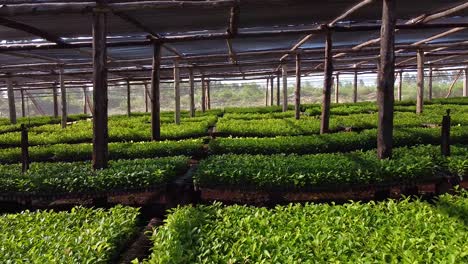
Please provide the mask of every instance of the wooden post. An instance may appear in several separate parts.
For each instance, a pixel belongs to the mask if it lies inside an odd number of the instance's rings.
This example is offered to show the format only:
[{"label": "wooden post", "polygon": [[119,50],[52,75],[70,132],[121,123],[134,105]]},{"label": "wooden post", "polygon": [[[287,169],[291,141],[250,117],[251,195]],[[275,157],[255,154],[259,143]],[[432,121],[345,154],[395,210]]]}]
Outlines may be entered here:
[{"label": "wooden post", "polygon": [[467,97],[468,95],[468,68],[467,68],[463,71],[465,72],[465,76],[463,86],[463,97]]},{"label": "wooden post", "polygon": [[21,97],[21,103],[22,117],[25,117],[26,115],[25,106],[24,89],[22,88],[20,89]]},{"label": "wooden post", "polygon": [[206,110],[206,96],[205,98],[206,93],[205,80],[203,75],[201,78],[202,91],[201,96],[202,104],[201,102],[202,109],[203,114]]},{"label": "wooden post", "polygon": [[146,82],[143,83],[144,87],[144,91],[145,103],[145,112],[148,113],[148,86]]},{"label": "wooden post", "polygon": [[339,85],[340,87],[339,78],[339,73],[337,73],[336,76],[336,81],[335,96],[335,103],[339,103],[339,87],[340,89]]},{"label": "wooden post", "polygon": [[67,99],[65,86],[64,79],[64,71],[63,67],[60,67],[59,73],[59,77],[61,96],[61,113],[62,111],[61,120],[61,127],[64,128],[66,127],[67,123]]},{"label": "wooden post", "polygon": [[276,102],[277,106],[280,106],[280,75],[278,72],[277,76],[276,80],[277,80],[276,98]]},{"label": "wooden post", "polygon": [[396,18],[395,14],[396,4],[396,0],[383,0],[380,49],[380,65],[378,73],[377,101],[378,105],[378,119],[377,142],[377,154],[379,159],[391,158],[392,154],[393,128],[394,94],[394,79],[395,49],[394,45],[395,39],[395,30]]},{"label": "wooden post", "polygon": [[325,48],[324,71],[324,83],[322,99],[322,106],[321,119],[320,134],[328,133],[329,131],[330,104],[331,98],[331,92],[333,83],[332,78],[333,71],[332,52],[332,38],[331,31],[327,29],[326,36]]},{"label": "wooden post", "polygon": [[207,103],[207,107],[206,105],[207,110],[211,110],[211,103],[210,88],[210,80],[207,80],[206,87],[206,93]]},{"label": "wooden post", "polygon": [[354,74],[353,92],[353,103],[356,103],[357,102],[357,98],[358,82],[358,72],[356,68]]},{"label": "wooden post", "polygon": [[270,80],[270,105],[273,106],[274,104],[274,77],[271,77]]},{"label": "wooden post", "polygon": [[126,79],[126,85],[127,99],[126,97],[127,101],[127,116],[131,116],[131,89],[130,80],[128,79]]},{"label": "wooden post", "polygon": [[29,168],[29,154],[28,145],[29,147],[28,138],[28,132],[26,127],[25,124],[21,124],[21,154],[22,168],[22,172],[25,173]]},{"label": "wooden post", "polygon": [[283,112],[286,112],[288,109],[288,91],[287,93],[288,87],[287,81],[288,75],[287,70],[287,66],[286,64],[282,64],[282,73],[283,91]]},{"label": "wooden post", "polygon": [[190,117],[195,117],[195,107],[194,90],[194,79],[193,68],[189,68],[189,86],[190,106]]},{"label": "wooden post", "polygon": [[424,94],[424,53],[422,49],[418,49],[417,54],[417,98],[416,113],[419,114],[423,112]]},{"label": "wooden post", "polygon": [[300,106],[301,86],[301,55],[300,53],[296,53],[296,80],[295,99],[295,119],[298,120],[300,119]]},{"label": "wooden post", "polygon": [[58,84],[55,82],[52,87],[53,97],[53,108],[54,114],[53,112],[54,118],[58,118],[58,95],[57,88]]},{"label": "wooden post", "polygon": [[93,13],[92,22],[92,29],[93,41],[92,45],[93,53],[93,112],[94,116],[93,121],[93,149],[92,162],[94,170],[108,167],[108,97],[107,74],[107,49],[106,45],[107,27],[107,14],[104,12],[97,11]]},{"label": "wooden post", "polygon": [[83,106],[83,112],[86,116],[88,113],[87,108],[88,104],[87,99],[88,101],[87,92],[87,87],[85,86],[83,86],[83,103],[84,101]]},{"label": "wooden post", "polygon": [[13,86],[11,78],[7,78],[6,80],[7,84],[7,92],[9,109],[9,113],[10,121],[12,124],[16,124],[17,120],[16,112],[15,101]]},{"label": "wooden post", "polygon": [[175,124],[179,125],[180,123],[180,76],[179,63],[178,59],[174,59],[174,68],[173,72],[174,82],[174,93],[175,105],[175,109],[174,116]]},{"label": "wooden post", "polygon": [[151,91],[150,96],[151,100],[151,126],[152,140],[157,141],[161,140],[161,131],[160,133],[161,128],[160,117],[160,78],[161,56],[161,44],[155,43],[153,46],[152,70],[151,81]]},{"label": "wooden post", "polygon": [[265,106],[268,106],[269,96],[269,80],[268,78],[266,79],[267,83],[266,81],[265,96]]},{"label": "wooden post", "polygon": [[441,134],[441,151],[443,156],[450,156],[450,130],[451,124],[450,109],[447,109],[447,114],[443,117],[442,121]]},{"label": "wooden post", "polygon": [[429,65],[429,69],[428,84],[428,100],[432,100],[433,94],[433,70],[432,65]]},{"label": "wooden post", "polygon": [[403,76],[403,71],[400,71],[399,74],[399,80],[397,93],[398,101],[401,101],[402,99],[402,92]]}]

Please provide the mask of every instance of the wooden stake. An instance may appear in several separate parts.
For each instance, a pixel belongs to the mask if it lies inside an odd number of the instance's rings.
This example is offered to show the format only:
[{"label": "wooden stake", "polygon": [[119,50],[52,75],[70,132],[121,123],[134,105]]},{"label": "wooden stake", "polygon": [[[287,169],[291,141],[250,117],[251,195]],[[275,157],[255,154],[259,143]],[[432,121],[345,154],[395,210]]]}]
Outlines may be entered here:
[{"label": "wooden stake", "polygon": [[424,54],[423,50],[419,49],[417,53],[417,98],[416,109],[416,113],[419,114],[423,112],[424,94]]},{"label": "wooden stake", "polygon": [[270,105],[273,106],[274,104],[274,77],[271,77],[270,80]]},{"label": "wooden stake", "polygon": [[54,118],[58,118],[58,98],[57,85],[59,85],[55,82],[52,87],[53,97],[53,104]]},{"label": "wooden stake", "polygon": [[20,89],[21,97],[21,103],[22,117],[24,118],[26,115],[25,107],[24,92],[23,88]]},{"label": "wooden stake", "polygon": [[143,83],[144,87],[144,91],[145,103],[145,111],[147,114],[148,110],[148,86],[146,82]]},{"label": "wooden stake", "polygon": [[174,78],[174,91],[175,107],[174,118],[175,124],[179,125],[180,123],[180,76],[179,65],[178,67],[179,62],[177,58],[175,61],[174,59],[174,68],[173,72]]},{"label": "wooden stake", "polygon": [[463,97],[467,97],[468,95],[468,69],[467,67],[464,71],[465,75],[463,86]]},{"label": "wooden stake", "polygon": [[203,114],[206,110],[206,94],[205,79],[203,75],[201,78],[202,91],[201,96],[202,103],[201,104]]},{"label": "wooden stake", "polygon": [[447,109],[447,114],[443,117],[441,131],[441,151],[443,156],[450,156],[450,130],[451,124],[450,109]]},{"label": "wooden stake", "polygon": [[28,132],[26,127],[25,124],[21,124],[21,154],[22,168],[22,172],[25,173],[29,168],[29,154],[28,145],[29,147],[28,138]]},{"label": "wooden stake", "polygon": [[64,70],[62,66],[59,71],[60,72],[59,77],[60,88],[61,94],[61,114],[62,112],[61,119],[61,127],[64,128],[66,127],[67,123],[67,101],[66,90],[64,80]]},{"label": "wooden stake", "polygon": [[108,98],[107,75],[107,49],[106,45],[107,27],[107,14],[104,12],[94,12],[92,19],[93,47],[93,110],[93,149],[92,162],[94,170],[106,168],[108,165]]},{"label": "wooden stake", "polygon": [[395,17],[396,0],[383,0],[382,17],[380,44],[380,65],[378,73],[378,86],[377,90],[378,116],[377,147],[377,154],[379,159],[391,158],[392,154],[393,126],[394,96],[394,78],[395,52],[394,48],[396,16]]},{"label": "wooden stake", "polygon": [[87,99],[88,101],[87,92],[87,87],[85,86],[83,86],[83,103],[84,101],[83,106],[83,112],[86,116],[88,113],[87,108],[88,106],[88,104]]},{"label": "wooden stake", "polygon": [[428,84],[428,97],[429,101],[431,101],[433,96],[433,70],[432,65],[429,65],[429,69]]},{"label": "wooden stake", "polygon": [[330,103],[331,99],[331,92],[333,83],[332,78],[333,71],[332,52],[332,38],[331,31],[327,31],[326,37],[325,48],[324,71],[324,83],[322,99],[322,108],[321,119],[320,134],[324,134],[329,132]]},{"label": "wooden stake", "polygon": [[151,81],[151,91],[150,96],[151,100],[151,126],[152,140],[157,141],[161,140],[161,134],[160,129],[161,131],[160,114],[160,82],[161,50],[161,44],[156,44],[156,42],[153,46],[152,70]]},{"label": "wooden stake", "polygon": [[282,73],[283,91],[283,112],[286,112],[288,109],[288,91],[287,93],[288,88],[287,79],[288,77],[287,66],[286,64],[282,64]]},{"label": "wooden stake", "polygon": [[358,82],[358,73],[357,69],[355,69],[354,74],[353,92],[353,103],[356,103],[357,102],[357,98]]},{"label": "wooden stake", "polygon": [[399,80],[397,93],[398,101],[401,101],[402,99],[402,92],[403,76],[403,71],[400,71],[399,74]]},{"label": "wooden stake", "polygon": [[339,78],[339,73],[337,73],[336,76],[336,80],[335,95],[335,103],[339,103],[339,87],[340,89],[339,85],[340,87]]},{"label": "wooden stake", "polygon": [[269,96],[269,80],[271,79],[267,78],[266,80],[265,95],[265,106],[268,106]]},{"label": "wooden stake", "polygon": [[126,83],[127,101],[127,116],[131,116],[131,89],[130,80],[128,79],[127,78]]},{"label": "wooden stake", "polygon": [[209,110],[211,110],[211,103],[210,88],[210,80],[207,80],[206,87],[206,94],[207,104],[206,108]]},{"label": "wooden stake", "polygon": [[195,117],[195,111],[194,86],[194,79],[193,68],[189,68],[189,87],[190,105],[190,117]]},{"label": "wooden stake", "polygon": [[295,99],[295,119],[298,120],[300,119],[300,107],[301,87],[301,55],[302,54],[298,53],[296,55],[296,80]]},{"label": "wooden stake", "polygon": [[280,75],[278,72],[277,76],[276,80],[277,80],[276,98],[276,105],[279,106],[280,106]]},{"label": "wooden stake", "polygon": [[15,100],[13,86],[11,78],[7,78],[6,80],[7,84],[7,91],[9,110],[10,121],[12,124],[16,124],[17,120],[16,113]]}]

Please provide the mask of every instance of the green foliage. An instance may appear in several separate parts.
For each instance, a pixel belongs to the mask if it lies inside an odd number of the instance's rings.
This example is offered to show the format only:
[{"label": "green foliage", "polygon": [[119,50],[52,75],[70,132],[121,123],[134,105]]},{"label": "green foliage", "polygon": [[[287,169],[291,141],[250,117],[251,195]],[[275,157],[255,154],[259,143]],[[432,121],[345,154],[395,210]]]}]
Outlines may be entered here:
[{"label": "green foliage", "polygon": [[[433,177],[457,169],[448,167],[454,165],[441,156],[439,148],[435,146],[419,146],[410,148],[404,147],[394,149],[392,160],[378,160],[375,150],[363,152],[320,154],[299,156],[294,154],[290,155],[243,155],[229,154],[218,156],[211,156],[201,162],[194,176],[195,182],[200,185],[207,186],[225,185],[238,187],[287,188],[333,185],[374,184],[372,183],[417,181]],[[453,154],[453,158],[463,160],[466,156],[466,151],[460,158]]]},{"label": "green foliage", "polygon": [[115,260],[124,244],[129,240],[136,231],[137,223],[138,209],[127,207],[117,206],[106,211],[102,209],[90,209],[77,207],[68,212],[40,211],[35,212],[25,211],[21,213],[0,215],[0,236],[1,246],[0,263],[35,263],[39,264],[48,263],[110,263]]},{"label": "green foliage", "polygon": [[271,209],[236,205],[232,206],[224,206],[218,203],[212,205],[186,206],[172,210],[166,221],[165,225],[154,230],[152,238],[154,244],[151,257],[143,263],[329,263],[468,263],[468,228],[461,219],[465,218],[468,211],[468,197],[465,191],[463,197],[445,196],[434,206],[424,202],[410,200],[361,203],[350,203],[342,205],[316,204],[292,204]]},{"label": "green foliage", "polygon": [[121,160],[109,161],[109,167],[102,170],[93,171],[90,162],[56,163],[32,163],[29,170],[25,174],[21,174],[21,165],[0,165],[0,192],[13,192],[36,193],[44,194],[86,192],[107,191],[117,189],[128,189],[149,187],[167,183],[170,180],[186,171],[188,167],[188,159],[182,156],[153,159]]}]

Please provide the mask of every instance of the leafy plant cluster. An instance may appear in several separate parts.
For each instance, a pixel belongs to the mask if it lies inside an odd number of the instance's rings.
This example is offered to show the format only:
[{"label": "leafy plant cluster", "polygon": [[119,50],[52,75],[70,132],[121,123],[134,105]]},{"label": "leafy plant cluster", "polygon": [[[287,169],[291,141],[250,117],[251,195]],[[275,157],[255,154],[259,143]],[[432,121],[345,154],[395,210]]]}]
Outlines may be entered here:
[{"label": "leafy plant cluster", "polygon": [[[21,130],[21,123],[28,127],[32,127],[50,124],[60,124],[61,120],[60,118],[55,118],[51,116],[40,116],[38,117],[22,117],[17,119],[17,124],[11,124],[9,119],[4,118],[0,119],[0,133],[12,132]],[[69,115],[67,118],[68,122],[74,122],[85,119],[89,118],[89,115],[79,114],[74,115]]]},{"label": "leafy plant cluster", "polygon": [[408,200],[363,203],[351,202],[343,205],[327,204],[291,204],[270,209],[238,205],[226,206],[219,204],[180,207],[172,210],[164,225],[154,230],[152,237],[153,243],[152,254],[144,263],[336,263],[468,263],[468,229],[466,220],[468,211],[468,195],[466,191],[457,196],[445,195],[433,205],[419,200],[413,201]]},{"label": "leafy plant cluster", "polygon": [[14,165],[0,165],[0,191],[4,193],[15,192],[34,194],[46,194],[87,192],[108,191],[119,189],[128,189],[149,187],[164,184],[175,177],[185,172],[188,168],[188,158],[183,156],[178,156],[174,157],[167,157],[156,159],[119,160],[109,162],[109,167],[101,170],[93,171],[90,162],[56,163],[31,163],[30,169],[25,173],[21,173],[21,166],[16,164]]},{"label": "leafy plant cluster", "polygon": [[467,175],[466,167],[453,165],[465,162],[468,158],[468,149],[464,147],[452,147],[453,151],[450,162],[440,154],[440,150],[438,146],[423,145],[414,147],[403,147],[394,149],[392,160],[378,160],[375,150],[344,153],[330,153],[310,155],[282,154],[270,155],[245,155],[229,154],[209,157],[201,162],[194,176],[195,182],[199,185],[207,187],[214,186],[222,186],[268,188],[278,188],[282,189],[308,187],[335,186],[346,185],[387,183],[394,182],[403,183],[428,179],[455,171],[462,177]]},{"label": "leafy plant cluster", "polygon": [[[153,141],[147,142],[113,142],[108,144],[110,159],[132,159],[149,158],[184,155],[185,156],[199,156],[203,154],[203,139],[188,139],[186,140],[172,141],[168,140],[157,142]],[[29,153],[30,161],[40,162],[57,161],[84,161],[92,159],[92,144],[88,143],[82,143],[78,144],[62,144],[35,146],[29,147]],[[21,162],[21,148],[6,148],[0,150],[0,163],[4,164]]]},{"label": "leafy plant cluster", "polygon": [[0,215],[0,236],[1,246],[0,263],[113,263],[124,245],[136,232],[137,224],[138,209],[127,207],[118,206],[107,210],[76,207],[69,212],[39,211],[34,212],[26,211],[16,214],[8,214]]}]

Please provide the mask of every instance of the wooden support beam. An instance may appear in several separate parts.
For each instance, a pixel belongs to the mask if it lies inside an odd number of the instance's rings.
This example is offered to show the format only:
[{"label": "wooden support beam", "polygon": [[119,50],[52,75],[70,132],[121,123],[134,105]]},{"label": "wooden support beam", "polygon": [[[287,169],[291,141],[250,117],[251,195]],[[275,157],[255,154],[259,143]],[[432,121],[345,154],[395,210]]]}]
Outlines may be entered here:
[{"label": "wooden support beam", "polygon": [[13,85],[11,78],[7,78],[6,80],[7,84],[7,92],[9,109],[9,113],[10,121],[12,124],[16,124],[17,120],[15,102],[15,98],[14,94]]},{"label": "wooden support beam", "polygon": [[238,29],[240,9],[238,4],[237,4],[230,8],[230,15],[229,24],[228,33],[231,37],[235,37],[238,33]]},{"label": "wooden support beam", "polygon": [[353,103],[356,103],[357,102],[358,88],[358,73],[357,69],[355,69],[354,74],[353,91]]},{"label": "wooden support beam", "polygon": [[295,119],[298,120],[300,119],[300,109],[301,89],[301,53],[298,52],[296,55],[296,79],[295,98]]},{"label": "wooden support beam", "polygon": [[433,69],[432,65],[429,65],[429,69],[428,84],[428,100],[431,101],[433,96]]},{"label": "wooden support beam", "polygon": [[335,94],[335,103],[339,103],[339,92],[340,86],[339,77],[339,73],[336,74],[336,79]]},{"label": "wooden support beam", "polygon": [[106,168],[108,165],[108,98],[107,75],[107,48],[106,44],[107,28],[107,14],[104,12],[94,12],[92,19],[93,51],[93,109],[94,107],[93,116],[93,146],[92,165],[95,170]]},{"label": "wooden support beam", "polygon": [[203,113],[206,111],[206,85],[204,76],[202,74],[201,81],[202,88],[201,95],[201,109]]},{"label": "wooden support beam", "polygon": [[28,33],[56,44],[59,46],[63,47],[67,47],[68,44],[59,37],[53,35],[34,27],[29,25],[25,24],[9,19],[3,18],[5,17],[0,17],[0,26],[8,27]]},{"label": "wooden support beam", "polygon": [[269,83],[270,79],[268,77],[266,80],[265,95],[265,106],[268,106],[269,98]]},{"label": "wooden support beam", "polygon": [[207,107],[206,105],[207,110],[211,110],[211,103],[210,86],[210,80],[207,80],[206,87],[206,91]]},{"label": "wooden support beam", "polygon": [[321,126],[320,124],[320,134],[324,134],[329,132],[330,105],[331,97],[331,92],[333,83],[332,79],[333,69],[333,63],[332,58],[333,60],[332,47],[332,35],[329,30],[326,35],[325,48],[324,73],[324,83],[322,99]]},{"label": "wooden support beam", "polygon": [[64,80],[64,69],[62,68],[60,68],[59,73],[60,71],[59,78],[60,87],[61,95],[61,127],[64,128],[66,127],[67,123],[67,101],[66,90]]},{"label": "wooden support beam", "polygon": [[381,159],[391,158],[392,154],[393,134],[393,122],[394,100],[394,79],[395,51],[394,47],[395,39],[396,9],[396,0],[383,0],[382,15],[382,25],[380,39],[381,52],[380,53],[380,64],[378,74],[377,101],[378,107],[377,153],[378,158]]},{"label": "wooden support beam", "polygon": [[33,95],[26,90],[25,91],[26,95],[29,97],[35,108],[38,114],[43,115],[45,115],[46,114],[40,106],[40,105],[37,101]]},{"label": "wooden support beam", "polygon": [[130,81],[128,78],[126,81],[126,89],[127,97],[126,95],[127,103],[127,116],[131,116],[131,86]]},{"label": "wooden support beam", "polygon": [[145,105],[145,112],[148,113],[148,96],[149,98],[148,91],[148,86],[146,82],[143,83],[144,87],[144,91]]},{"label": "wooden support beam", "polygon": [[175,124],[179,125],[180,123],[180,77],[179,62],[177,58],[175,61],[174,59],[174,68],[173,72],[174,82],[174,98],[175,102],[174,117]]},{"label": "wooden support beam", "polygon": [[450,97],[451,94],[454,86],[461,76],[464,70],[460,70],[456,76],[456,77],[453,81],[449,87],[447,95],[444,97],[446,98]]},{"label": "wooden support beam", "polygon": [[88,106],[87,98],[88,100],[87,95],[87,87],[85,86],[83,86],[83,110],[83,114],[87,115],[88,113],[87,109],[88,111],[87,104]]},{"label": "wooden support beam", "polygon": [[24,90],[21,87],[20,91],[21,95],[21,111],[23,119],[25,116],[26,118],[25,103]]},{"label": "wooden support beam", "polygon": [[463,91],[462,95],[463,97],[467,97],[468,95],[468,69],[467,67],[464,71],[465,75],[464,78],[463,87]]},{"label": "wooden support beam", "polygon": [[400,71],[399,74],[399,80],[397,94],[398,101],[401,101],[402,99],[402,92],[403,76],[403,71]]},{"label": "wooden support beam", "polygon": [[56,81],[52,86],[53,100],[53,114],[54,118],[58,118],[58,94],[57,87],[58,85]]},{"label": "wooden support beam", "polygon": [[276,97],[276,105],[279,106],[280,106],[280,98],[281,100],[280,95],[280,75],[281,74],[277,73],[276,78],[277,82]]},{"label": "wooden support beam", "polygon": [[157,141],[161,140],[161,132],[160,111],[161,113],[160,106],[160,82],[161,48],[161,44],[153,44],[153,60],[152,64],[151,85],[151,91],[150,96],[151,100],[151,126],[152,140]]},{"label": "wooden support beam", "polygon": [[190,105],[190,109],[189,107],[190,113],[190,117],[195,117],[195,96],[194,81],[194,77],[193,68],[189,68],[189,89]]},{"label": "wooden support beam", "polygon": [[416,113],[419,114],[423,112],[424,94],[424,54],[423,50],[418,50],[417,55],[417,94]]},{"label": "wooden support beam", "polygon": [[273,106],[274,104],[274,77],[271,77],[270,80],[270,105]]},{"label": "wooden support beam", "polygon": [[283,63],[282,66],[282,76],[283,94],[283,109],[282,107],[283,112],[286,112],[288,109],[288,86],[287,88],[288,84],[287,82],[288,74],[287,65]]}]

